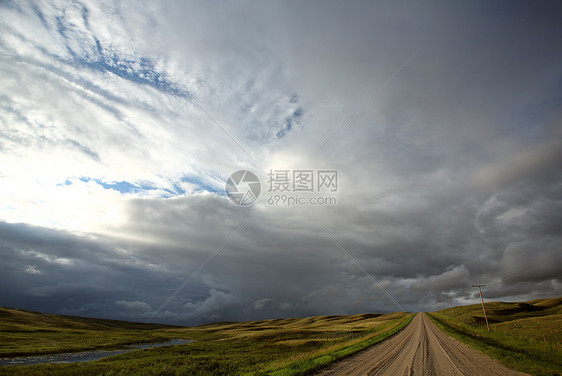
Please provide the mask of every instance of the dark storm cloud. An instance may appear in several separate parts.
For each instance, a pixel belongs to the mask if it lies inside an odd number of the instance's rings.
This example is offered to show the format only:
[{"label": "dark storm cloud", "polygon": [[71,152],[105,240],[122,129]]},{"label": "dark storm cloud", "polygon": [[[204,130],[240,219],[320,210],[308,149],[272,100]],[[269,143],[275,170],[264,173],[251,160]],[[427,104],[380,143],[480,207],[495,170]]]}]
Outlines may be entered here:
[{"label": "dark storm cloud", "polygon": [[[167,266],[160,263],[157,258],[142,256],[143,250],[138,244],[128,244],[110,239],[86,237],[64,232],[45,229],[19,224],[10,224],[2,223],[0,227],[2,263],[2,304],[5,305],[60,313],[110,317],[129,317],[130,312],[119,310],[117,302],[127,299],[153,299],[156,291],[165,292],[168,284],[179,280],[177,275],[168,273]],[[197,287],[190,286],[191,291],[197,291]],[[143,317],[136,315],[137,320]],[[192,296],[199,296],[197,292]]]},{"label": "dark storm cloud", "polygon": [[[559,238],[551,236],[549,242],[525,228],[527,243],[521,245],[504,223],[506,210],[497,209],[489,216],[484,235],[475,224],[478,206],[461,202],[447,211],[441,200],[425,199],[442,212],[435,216],[421,216],[407,208],[387,218],[383,215],[349,217],[338,208],[336,217],[328,210],[323,212],[334,220],[328,230],[349,253],[342,253],[328,236],[310,221],[303,221],[304,213],[296,214],[286,209],[273,216],[259,207],[239,208],[224,199],[201,196],[174,200],[139,200],[131,202],[129,227],[121,229],[128,237],[147,239],[135,242],[113,239],[94,239],[20,225],[2,225],[3,286],[12,286],[3,292],[4,304],[59,312],[173,322],[197,323],[203,320],[239,320],[266,317],[371,311],[387,311],[396,309],[365,273],[369,273],[407,309],[413,310],[447,296],[470,297],[470,284],[474,281],[498,281],[492,288],[491,297],[532,294],[553,294],[559,289]],[[346,231],[357,222],[370,231]],[[449,216],[458,220],[454,223],[443,223]],[[363,268],[358,268],[351,257],[356,258]],[[460,211],[466,217],[464,221],[457,218]],[[513,226],[520,217],[509,218]],[[531,265],[534,273],[526,272]]]},{"label": "dark storm cloud", "polygon": [[[562,50],[555,47],[562,36],[562,7],[556,2],[497,2],[429,3],[396,2],[250,3],[224,4],[172,2],[145,8],[123,3],[118,6],[123,25],[147,54],[169,63],[178,80],[194,87],[202,104],[239,137],[256,161],[251,167],[261,176],[271,168],[325,168],[339,170],[338,206],[274,208],[261,198],[253,207],[237,207],[218,194],[184,195],[170,199],[122,196],[123,220],[102,230],[73,232],[0,222],[1,304],[61,313],[179,323],[398,310],[434,310],[438,302],[475,303],[474,283],[486,283],[486,299],[523,299],[562,294],[562,252]],[[116,137],[109,130],[124,128],[111,116],[105,131],[110,142],[88,142],[77,135],[60,136],[72,148],[98,161],[130,144],[141,149],[132,166],[142,172],[149,164],[171,169],[171,178],[184,175],[185,164],[214,165],[221,180],[233,170],[250,167],[224,150],[237,147],[212,123],[178,110],[160,89],[161,103],[120,92],[100,92],[122,111],[135,106],[144,108],[133,127],[138,139],[125,130]],[[5,100],[5,118],[33,124],[28,111],[18,109],[15,100]],[[29,143],[30,134],[6,133],[16,146]],[[92,50],[98,62],[94,70],[111,70],[100,62],[106,55]],[[147,85],[157,85],[156,65],[150,67]],[[71,51],[90,51],[78,42],[88,35],[78,38]],[[142,124],[145,112],[151,120]],[[145,154],[159,158],[143,160]]]}]

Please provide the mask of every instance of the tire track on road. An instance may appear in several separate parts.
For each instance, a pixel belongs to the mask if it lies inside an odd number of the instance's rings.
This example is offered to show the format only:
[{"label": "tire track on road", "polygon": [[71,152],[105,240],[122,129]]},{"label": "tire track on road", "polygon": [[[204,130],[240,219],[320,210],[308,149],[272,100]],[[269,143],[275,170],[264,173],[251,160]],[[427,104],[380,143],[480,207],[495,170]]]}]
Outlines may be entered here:
[{"label": "tire track on road", "polygon": [[526,374],[507,368],[498,362],[481,353],[474,350],[450,337],[439,329],[424,313],[418,313],[409,325],[398,333],[382,342],[332,365],[330,368],[318,374],[320,376],[373,376],[416,376],[420,375],[445,376],[457,375],[462,376],[476,375],[505,376],[522,376]]}]

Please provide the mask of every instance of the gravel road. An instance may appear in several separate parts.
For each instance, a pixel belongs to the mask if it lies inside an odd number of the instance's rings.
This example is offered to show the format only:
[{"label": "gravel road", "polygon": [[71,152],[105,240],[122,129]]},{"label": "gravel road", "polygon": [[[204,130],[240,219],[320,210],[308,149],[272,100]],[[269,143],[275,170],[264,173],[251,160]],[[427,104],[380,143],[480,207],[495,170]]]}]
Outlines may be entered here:
[{"label": "gravel road", "polygon": [[363,376],[368,375],[410,376],[415,375],[448,376],[452,375],[521,376],[526,374],[509,369],[485,355],[474,350],[450,337],[439,329],[424,313],[419,313],[406,328],[394,336],[359,353],[334,364],[331,368],[319,373],[320,376],[337,375]]}]

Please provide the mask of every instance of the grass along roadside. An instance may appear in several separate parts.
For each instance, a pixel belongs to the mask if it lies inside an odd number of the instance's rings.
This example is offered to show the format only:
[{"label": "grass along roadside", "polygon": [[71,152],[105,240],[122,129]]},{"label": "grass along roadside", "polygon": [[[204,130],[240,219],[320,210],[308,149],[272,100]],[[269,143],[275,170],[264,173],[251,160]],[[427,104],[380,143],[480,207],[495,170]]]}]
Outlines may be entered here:
[{"label": "grass along roadside", "polygon": [[520,303],[491,302],[486,304],[491,331],[487,331],[483,318],[481,304],[451,308],[427,314],[436,325],[451,336],[496,359],[508,367],[533,375],[562,375],[562,347],[560,340],[562,333],[562,298],[553,298]]},{"label": "grass along roadside", "polygon": [[304,318],[284,319],[237,323],[219,323],[195,327],[187,327],[172,330],[178,335],[182,334],[184,338],[198,339],[195,343],[142,350],[110,357],[87,363],[63,364],[45,364],[29,366],[14,366],[0,367],[0,374],[17,375],[75,375],[123,374],[132,375],[156,374],[171,375],[299,375],[308,374],[335,361],[371,345],[393,334],[409,323],[413,315],[406,313],[393,313],[384,315],[369,314],[349,316],[327,316]]},{"label": "grass along roadside", "polygon": [[320,351],[313,355],[281,365],[279,368],[263,373],[258,373],[258,375],[285,376],[308,375],[321,369],[327,367],[335,362],[352,355],[386,339],[397,333],[409,324],[416,314],[410,314],[397,321],[391,323],[381,330],[371,335],[341,345],[337,345]]}]

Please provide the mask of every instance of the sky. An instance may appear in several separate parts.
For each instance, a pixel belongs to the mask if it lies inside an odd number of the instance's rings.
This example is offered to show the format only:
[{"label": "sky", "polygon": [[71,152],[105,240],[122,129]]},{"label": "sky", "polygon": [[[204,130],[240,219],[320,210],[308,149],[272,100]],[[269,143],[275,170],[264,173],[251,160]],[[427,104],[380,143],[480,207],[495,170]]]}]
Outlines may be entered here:
[{"label": "sky", "polygon": [[[211,322],[373,312],[428,311],[480,301],[473,284],[484,284],[484,300],[518,301],[562,295],[562,23],[562,4],[557,1],[234,1],[3,1],[0,9],[0,305],[51,313],[189,325]],[[251,171],[259,180],[259,196],[239,204],[231,193],[255,192],[252,180],[228,177],[238,170]]]}]

